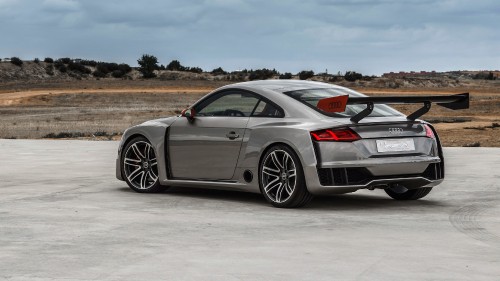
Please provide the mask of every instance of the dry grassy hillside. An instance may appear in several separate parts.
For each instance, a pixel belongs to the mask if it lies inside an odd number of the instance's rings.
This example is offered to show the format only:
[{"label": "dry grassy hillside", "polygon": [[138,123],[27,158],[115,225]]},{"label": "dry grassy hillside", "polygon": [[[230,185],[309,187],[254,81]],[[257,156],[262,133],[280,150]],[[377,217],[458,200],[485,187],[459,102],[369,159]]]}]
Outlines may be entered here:
[{"label": "dry grassy hillside", "polygon": [[[114,78],[76,77],[63,73],[46,74],[43,61],[37,64],[31,62],[25,63],[20,67],[7,62],[0,62],[0,138],[74,138],[97,139],[117,139],[126,128],[150,119],[177,114],[205,94],[218,87],[232,82],[230,76],[166,71],[158,71],[158,78],[147,80],[139,78],[139,73],[135,69],[126,77],[118,79]],[[434,122],[443,140],[445,146],[500,146],[500,81],[443,78],[433,79],[375,78],[353,82],[337,81],[333,83],[353,88],[370,95],[417,94],[471,93],[471,108],[467,110],[453,111],[434,106],[430,113],[425,115],[424,119]],[[396,106],[402,111],[409,114],[416,106]],[[316,76],[312,80],[324,81],[326,77]]]}]

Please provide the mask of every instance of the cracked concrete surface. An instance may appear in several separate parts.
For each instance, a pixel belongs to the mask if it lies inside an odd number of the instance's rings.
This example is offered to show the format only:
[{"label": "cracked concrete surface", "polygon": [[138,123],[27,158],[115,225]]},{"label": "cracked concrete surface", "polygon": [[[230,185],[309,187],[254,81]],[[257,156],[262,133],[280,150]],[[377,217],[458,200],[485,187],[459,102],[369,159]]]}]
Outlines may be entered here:
[{"label": "cracked concrete surface", "polygon": [[288,280],[499,280],[500,269],[500,148],[445,148],[447,179],[424,199],[412,202],[393,201],[381,191],[362,191],[351,194],[316,198],[305,208],[289,210],[272,208],[259,194],[185,188],[177,188],[161,194],[136,194],[114,177],[114,161],[118,142],[26,140],[0,140],[0,280]]}]

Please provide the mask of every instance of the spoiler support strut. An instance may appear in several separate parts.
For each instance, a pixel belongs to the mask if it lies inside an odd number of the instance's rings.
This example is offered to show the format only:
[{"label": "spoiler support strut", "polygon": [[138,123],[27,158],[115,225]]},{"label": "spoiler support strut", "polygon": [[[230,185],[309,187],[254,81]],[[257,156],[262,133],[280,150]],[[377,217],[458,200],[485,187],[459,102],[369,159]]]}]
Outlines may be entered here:
[{"label": "spoiler support strut", "polygon": [[374,108],[374,104],[373,102],[369,102],[368,101],[367,106],[365,109],[354,116],[351,117],[350,120],[356,123],[357,123],[364,118],[371,114]]},{"label": "spoiler support strut", "polygon": [[438,105],[454,110],[461,109],[465,109],[469,108],[469,93],[464,93],[462,94],[451,95],[415,96],[391,97],[387,96],[383,97],[349,97],[346,104],[366,104],[367,107],[362,111],[351,117],[350,120],[357,123],[370,114],[373,110],[375,104],[400,104],[423,103],[423,107],[407,116],[407,119],[414,121],[429,111],[431,107],[431,103],[434,102]]},{"label": "spoiler support strut", "polygon": [[431,107],[431,102],[429,101],[425,101],[424,104],[424,106],[406,117],[408,118],[406,119],[414,121],[429,111]]}]

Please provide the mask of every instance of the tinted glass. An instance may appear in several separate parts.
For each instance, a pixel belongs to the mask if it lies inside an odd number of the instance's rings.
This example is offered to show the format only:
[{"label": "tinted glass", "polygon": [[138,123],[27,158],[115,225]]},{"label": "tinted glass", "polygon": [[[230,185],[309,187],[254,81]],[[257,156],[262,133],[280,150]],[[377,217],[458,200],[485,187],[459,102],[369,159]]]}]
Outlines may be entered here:
[{"label": "tinted glass", "polygon": [[[293,98],[298,100],[314,108],[320,112],[330,115],[331,113],[324,112],[317,108],[319,100],[326,98],[344,95],[348,95],[354,97],[364,97],[364,95],[354,91],[346,89],[326,88],[321,89],[310,89],[286,92],[286,94]],[[396,110],[386,105],[376,104],[372,113],[368,116],[375,117],[402,116],[402,114]],[[365,109],[367,105],[347,105],[345,112],[338,113],[334,113],[335,116],[344,117],[351,117],[357,114]]]},{"label": "tinted glass", "polygon": [[263,100],[260,100],[260,101],[255,109],[254,114],[253,112],[252,117],[281,117],[282,115],[280,111],[274,106],[268,103]]},{"label": "tinted glass", "polygon": [[223,116],[246,117],[250,116],[257,103],[260,100],[255,96],[247,93],[233,92],[225,93],[210,100],[205,103],[201,104],[197,111],[196,116]]}]

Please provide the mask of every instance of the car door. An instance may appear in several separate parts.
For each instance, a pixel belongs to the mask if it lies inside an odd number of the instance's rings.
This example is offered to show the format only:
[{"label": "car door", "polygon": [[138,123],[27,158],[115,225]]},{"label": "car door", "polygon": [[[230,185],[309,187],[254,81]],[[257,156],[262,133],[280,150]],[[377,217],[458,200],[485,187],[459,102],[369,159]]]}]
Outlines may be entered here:
[{"label": "car door", "polygon": [[195,113],[193,120],[186,118],[179,118],[172,124],[169,131],[168,148],[170,163],[170,170],[172,178],[204,180],[228,180],[232,179],[238,159],[242,141],[249,118],[259,100],[257,96],[244,91],[231,90],[214,94],[202,101],[194,107]]}]

